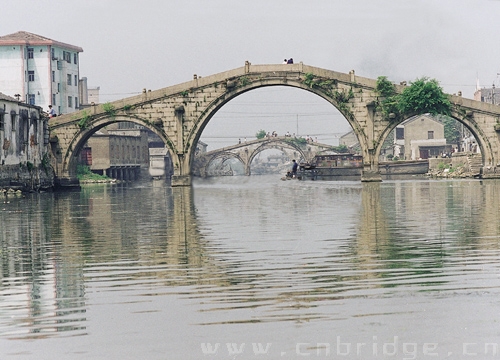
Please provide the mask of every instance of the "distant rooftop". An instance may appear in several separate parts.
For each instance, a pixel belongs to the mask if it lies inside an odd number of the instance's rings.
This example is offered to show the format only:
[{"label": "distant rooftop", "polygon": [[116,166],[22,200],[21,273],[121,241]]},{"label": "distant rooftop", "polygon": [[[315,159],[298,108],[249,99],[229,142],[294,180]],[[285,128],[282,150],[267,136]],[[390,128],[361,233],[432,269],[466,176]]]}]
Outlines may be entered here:
[{"label": "distant rooftop", "polygon": [[0,36],[0,46],[13,45],[33,45],[31,46],[40,45],[47,45],[56,46],[72,50],[78,52],[83,52],[82,48],[77,46],[68,44],[50,39],[42,36],[24,31],[18,31],[18,32],[4,36]]},{"label": "distant rooftop", "polygon": [[16,102],[20,102],[16,98],[6,95],[0,92],[0,100],[4,100]]}]

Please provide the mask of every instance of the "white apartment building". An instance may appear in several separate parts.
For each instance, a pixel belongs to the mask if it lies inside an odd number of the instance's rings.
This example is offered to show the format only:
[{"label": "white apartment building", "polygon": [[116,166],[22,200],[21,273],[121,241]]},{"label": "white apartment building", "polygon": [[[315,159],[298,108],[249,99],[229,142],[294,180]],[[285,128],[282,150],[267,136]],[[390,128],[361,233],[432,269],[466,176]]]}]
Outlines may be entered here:
[{"label": "white apartment building", "polygon": [[50,103],[59,115],[76,111],[79,106],[79,53],[84,50],[80,47],[63,43],[38,35],[23,31],[22,31],[0,37],[0,92],[14,97],[20,101],[32,105],[41,106],[46,112]]}]

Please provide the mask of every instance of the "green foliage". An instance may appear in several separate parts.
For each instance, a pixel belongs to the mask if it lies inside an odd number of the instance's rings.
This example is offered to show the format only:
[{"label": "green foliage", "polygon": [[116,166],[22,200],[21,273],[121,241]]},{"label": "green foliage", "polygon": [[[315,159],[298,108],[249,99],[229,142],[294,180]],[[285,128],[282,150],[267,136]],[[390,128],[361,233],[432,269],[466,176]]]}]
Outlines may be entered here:
[{"label": "green foliage", "polygon": [[396,121],[402,117],[407,117],[419,114],[429,113],[434,115],[439,114],[450,115],[451,104],[446,94],[444,93],[437,80],[424,77],[416,80],[409,86],[404,88],[402,94],[396,94],[396,90],[393,84],[383,75],[377,78],[376,91],[382,98],[378,104],[378,108],[386,119],[390,119]]},{"label": "green foliage", "polygon": [[266,134],[265,130],[260,129],[256,134],[256,138],[259,139],[263,139],[266,135]]},{"label": "green foliage", "polygon": [[29,161],[27,161],[26,164],[27,168],[29,172],[32,172],[34,168],[34,164]]},{"label": "green foliage", "polygon": [[245,86],[249,84],[249,82],[250,82],[248,77],[245,76],[241,78],[240,79],[241,86]]},{"label": "green foliage", "polygon": [[376,92],[383,98],[379,102],[378,108],[381,111],[384,118],[389,119],[391,114],[395,114],[396,118],[399,112],[397,105],[399,100],[396,91],[394,84],[388,80],[386,76],[378,76],[376,86]]},{"label": "green foliage", "polygon": [[180,93],[180,94],[185,97],[186,96],[190,93],[186,90],[185,90]]},{"label": "green foliage", "polygon": [[461,128],[463,125],[458,121],[448,116],[444,115],[436,115],[437,119],[443,123],[444,127],[444,135],[448,144],[460,144],[461,138]]},{"label": "green foliage", "polygon": [[103,109],[109,116],[114,117],[116,115],[116,111],[115,106],[108,102],[103,104]]},{"label": "green foliage", "polygon": [[402,93],[398,96],[397,107],[400,113],[407,115],[412,115],[428,113],[433,114],[441,114],[448,115],[450,114],[451,104],[447,96],[443,91],[436,79],[429,79],[424,77],[414,81],[411,85],[405,88]]},{"label": "green foliage", "polygon": [[78,125],[82,130],[86,129],[90,126],[91,120],[91,116],[85,111],[83,111],[83,116],[78,123]]},{"label": "green foliage", "polygon": [[110,178],[104,175],[100,175],[98,174],[92,173],[88,165],[77,165],[77,176],[78,180],[84,181],[87,180],[109,180]]},{"label": "green foliage", "polygon": [[304,76],[304,78],[303,83],[307,85],[310,89],[311,88],[314,86],[314,75],[311,73],[306,73]]},{"label": "green foliage", "polygon": [[49,153],[45,153],[43,157],[42,158],[41,162],[41,166],[46,174],[48,175],[50,168],[51,170],[50,158]]},{"label": "green foliage", "polygon": [[132,105],[124,105],[123,110],[126,111],[130,110],[132,107]]},{"label": "green foliage", "polygon": [[337,146],[333,146],[331,149],[336,152],[339,153],[348,153],[348,147],[345,145],[344,144]]},{"label": "green foliage", "polygon": [[438,165],[438,170],[443,170],[449,167],[448,166],[448,165],[442,162],[441,161]]},{"label": "green foliage", "polygon": [[375,91],[378,93],[383,97],[387,97],[394,96],[396,93],[395,87],[393,83],[388,80],[386,76],[379,76],[377,79]]},{"label": "green foliage", "polygon": [[334,91],[333,93],[333,97],[337,102],[339,104],[344,104],[354,97],[354,93],[352,89],[351,87],[347,93],[345,90],[339,91]]},{"label": "green foliage", "polygon": [[307,140],[305,138],[301,137],[295,137],[291,138],[285,138],[285,141],[299,146],[303,146],[303,145],[307,144]]}]

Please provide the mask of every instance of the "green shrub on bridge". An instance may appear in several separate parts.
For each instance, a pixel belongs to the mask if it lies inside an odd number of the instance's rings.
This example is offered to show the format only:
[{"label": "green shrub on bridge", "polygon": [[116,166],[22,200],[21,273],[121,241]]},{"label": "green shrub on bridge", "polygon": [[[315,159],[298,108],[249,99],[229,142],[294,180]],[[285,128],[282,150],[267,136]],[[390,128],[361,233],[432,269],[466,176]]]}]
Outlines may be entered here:
[{"label": "green shrub on bridge", "polygon": [[262,129],[260,130],[256,133],[256,138],[259,139],[263,139],[266,135],[266,131]]},{"label": "green shrub on bridge", "polygon": [[444,93],[437,80],[424,77],[417,79],[409,86],[404,88],[401,94],[397,94],[395,87],[385,76],[381,76],[377,78],[376,90],[382,98],[377,104],[384,117],[393,120],[398,120],[415,115],[429,113],[434,115],[438,114],[449,115],[451,108],[451,104],[446,94]]},{"label": "green shrub on bridge", "polygon": [[424,77],[413,81],[410,86],[405,88],[402,93],[398,97],[398,101],[397,106],[401,114],[414,115],[428,113],[435,115],[438,114],[450,115],[451,104],[446,94],[444,93],[437,80]]}]

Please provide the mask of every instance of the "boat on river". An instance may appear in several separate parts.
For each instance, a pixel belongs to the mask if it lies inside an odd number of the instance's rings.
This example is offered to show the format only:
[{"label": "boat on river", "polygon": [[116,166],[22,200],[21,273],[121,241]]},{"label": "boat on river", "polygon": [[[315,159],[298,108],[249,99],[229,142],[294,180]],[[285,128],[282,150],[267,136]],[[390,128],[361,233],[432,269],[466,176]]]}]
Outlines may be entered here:
[{"label": "boat on river", "polygon": [[[318,155],[309,163],[303,163],[299,164],[299,171],[297,175],[297,179],[326,180],[332,180],[340,178],[356,178],[361,177],[363,166],[363,159],[362,155],[350,154],[338,154]],[[384,176],[399,175],[422,175],[428,173],[429,169],[429,164],[427,159],[423,160],[393,161],[379,163],[379,168],[380,174]]]}]

